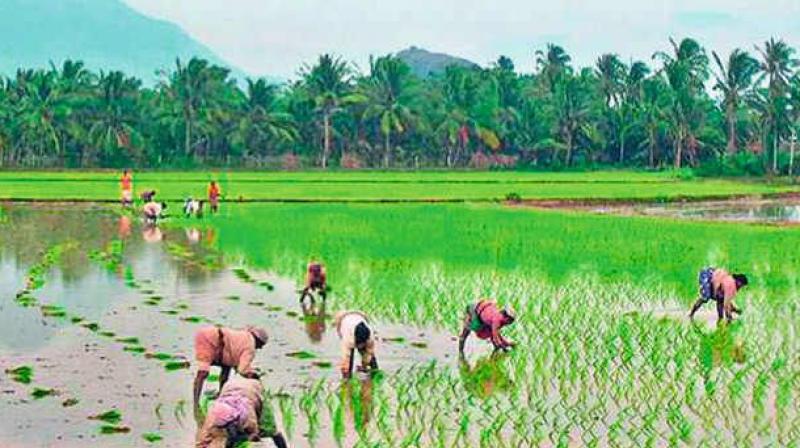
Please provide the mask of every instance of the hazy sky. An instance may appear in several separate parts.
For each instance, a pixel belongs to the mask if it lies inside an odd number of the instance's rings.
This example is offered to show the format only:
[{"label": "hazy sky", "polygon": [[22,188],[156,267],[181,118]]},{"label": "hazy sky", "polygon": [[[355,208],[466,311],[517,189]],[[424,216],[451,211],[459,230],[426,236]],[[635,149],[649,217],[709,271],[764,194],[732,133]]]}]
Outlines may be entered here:
[{"label": "hazy sky", "polygon": [[145,14],[175,22],[226,60],[251,74],[294,77],[302,63],[313,61],[322,52],[334,52],[364,67],[369,55],[395,52],[412,45],[465,57],[481,64],[488,64],[502,54],[510,56],[521,71],[533,69],[534,50],[551,41],[563,45],[579,65],[591,64],[601,52],[615,52],[626,59],[633,57],[649,60],[654,51],[668,47],[668,36],[691,36],[700,40],[707,48],[725,52],[737,46],[752,50],[754,45],[773,35],[784,38],[794,46],[800,46],[800,0],[590,0],[403,0],[390,2],[379,0],[123,0]]}]

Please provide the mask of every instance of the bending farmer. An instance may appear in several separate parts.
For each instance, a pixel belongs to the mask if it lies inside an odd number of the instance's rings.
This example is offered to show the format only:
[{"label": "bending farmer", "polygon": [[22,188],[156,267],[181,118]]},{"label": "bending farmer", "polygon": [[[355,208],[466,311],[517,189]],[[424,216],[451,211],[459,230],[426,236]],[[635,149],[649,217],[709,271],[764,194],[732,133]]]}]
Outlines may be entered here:
[{"label": "bending farmer", "polygon": [[143,210],[145,221],[148,224],[155,225],[160,218],[163,212],[167,207],[167,203],[159,203],[152,201],[147,203],[143,206]]},{"label": "bending farmer", "polygon": [[193,395],[195,409],[198,408],[200,395],[211,366],[217,366],[221,367],[220,382],[220,388],[223,388],[228,379],[232,367],[243,377],[257,379],[258,375],[253,369],[251,365],[257,349],[261,349],[267,342],[267,333],[263,328],[248,327],[243,330],[206,326],[196,332],[194,341],[195,357],[198,364],[198,370],[194,383]]},{"label": "bending farmer", "polygon": [[375,332],[370,327],[366,315],[359,311],[347,311],[339,312],[334,318],[334,324],[341,341],[342,359],[340,368],[343,378],[349,378],[352,374],[354,359],[354,352],[357,348],[361,356],[362,363],[359,371],[367,371],[368,369],[377,370],[378,364],[375,355]]},{"label": "bending farmer", "polygon": [[223,387],[219,396],[210,407],[204,422],[198,434],[196,442],[196,448],[223,448],[235,446],[239,443],[246,441],[259,441],[261,437],[270,437],[278,448],[286,448],[287,444],[282,434],[278,432],[273,413],[268,403],[263,386],[259,380],[243,378],[234,378]]},{"label": "bending farmer", "polygon": [[327,288],[326,279],[326,274],[324,266],[318,262],[312,261],[307,266],[307,271],[306,275],[305,286],[301,293],[300,302],[303,303],[306,297],[310,297],[313,304],[314,300],[312,293],[318,291],[324,302],[326,299]]},{"label": "bending farmer", "polygon": [[715,301],[717,306],[718,322],[722,320],[724,316],[729,323],[732,320],[734,312],[741,315],[741,310],[734,305],[733,300],[739,290],[748,285],[748,279],[746,275],[740,273],[730,274],[726,270],[708,267],[699,272],[699,297],[691,309],[689,317],[691,319],[699,308],[704,304],[711,300]]},{"label": "bending farmer", "polygon": [[515,314],[513,310],[507,306],[500,310],[494,300],[482,300],[467,307],[462,330],[459,340],[459,353],[463,353],[465,342],[471,332],[474,332],[479,339],[490,340],[494,346],[495,350],[507,350],[514,346],[514,343],[504,338],[500,333],[502,327],[512,324],[515,320]]}]

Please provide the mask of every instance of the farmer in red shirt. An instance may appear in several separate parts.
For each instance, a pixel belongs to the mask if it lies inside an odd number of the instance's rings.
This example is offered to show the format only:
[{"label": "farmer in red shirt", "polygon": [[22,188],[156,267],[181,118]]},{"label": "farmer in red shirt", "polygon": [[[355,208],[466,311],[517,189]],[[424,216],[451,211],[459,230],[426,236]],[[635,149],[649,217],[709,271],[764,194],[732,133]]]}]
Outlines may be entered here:
[{"label": "farmer in red shirt", "polygon": [[218,185],[215,181],[211,181],[208,188],[208,198],[212,213],[216,213],[218,211],[219,199],[221,193],[220,189]]},{"label": "farmer in red shirt", "polygon": [[500,333],[501,328],[514,322],[516,317],[514,312],[511,308],[507,306],[501,309],[498,308],[497,303],[493,300],[482,300],[474,304],[468,306],[466,312],[462,332],[459,339],[459,353],[463,353],[465,342],[471,332],[475,332],[477,337],[484,340],[490,340],[496,350],[502,350],[506,351],[516,344],[504,338]]}]

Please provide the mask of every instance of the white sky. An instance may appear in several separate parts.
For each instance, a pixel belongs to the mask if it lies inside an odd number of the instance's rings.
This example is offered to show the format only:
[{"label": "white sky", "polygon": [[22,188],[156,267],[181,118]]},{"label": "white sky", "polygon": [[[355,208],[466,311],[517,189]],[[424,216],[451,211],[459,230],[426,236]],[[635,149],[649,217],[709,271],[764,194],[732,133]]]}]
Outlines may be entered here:
[{"label": "white sky", "polygon": [[485,65],[503,54],[511,57],[521,71],[533,69],[534,50],[551,41],[563,45],[579,65],[589,65],[603,52],[615,52],[626,59],[633,57],[649,60],[654,51],[667,48],[669,36],[698,38],[707,48],[725,52],[737,46],[752,50],[754,45],[772,36],[783,37],[793,46],[800,48],[800,0],[480,0],[274,0],[123,0],[145,14],[175,22],[226,60],[250,74],[293,78],[303,63],[311,62],[322,52],[333,52],[365,68],[369,55],[395,52],[412,45],[467,58]]}]

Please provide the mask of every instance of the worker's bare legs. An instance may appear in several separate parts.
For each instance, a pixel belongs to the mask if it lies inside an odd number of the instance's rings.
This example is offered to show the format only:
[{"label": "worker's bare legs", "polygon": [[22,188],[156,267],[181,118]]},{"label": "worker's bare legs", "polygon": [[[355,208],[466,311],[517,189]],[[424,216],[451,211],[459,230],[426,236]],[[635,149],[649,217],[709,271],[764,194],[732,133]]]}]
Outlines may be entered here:
[{"label": "worker's bare legs", "polygon": [[203,386],[205,381],[208,376],[209,372],[207,371],[198,371],[195,378],[194,382],[193,393],[193,399],[195,412],[199,409],[199,401]]},{"label": "worker's bare legs", "polygon": [[231,368],[229,367],[223,367],[221,368],[220,379],[220,384],[219,386],[220,390],[220,394],[221,392],[223,387],[228,380],[229,378]]},{"label": "worker's bare legs", "polygon": [[694,315],[705,302],[703,298],[699,298],[695,303],[692,308],[688,317],[692,320]]},{"label": "worker's bare legs", "polygon": [[277,448],[288,448],[287,442],[282,434],[283,433],[277,433],[271,437],[272,441],[273,441]]},{"label": "worker's bare legs", "polygon": [[725,308],[724,303],[721,299],[716,301],[717,314],[718,318],[717,322],[720,323],[725,315]]},{"label": "worker's bare legs", "polygon": [[467,312],[463,322],[462,331],[459,337],[459,354],[463,354],[465,343],[471,331],[470,326],[471,321],[471,317],[469,312]]}]

